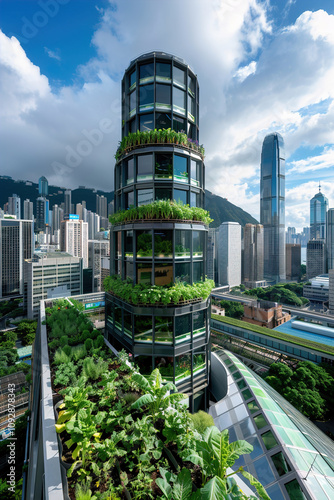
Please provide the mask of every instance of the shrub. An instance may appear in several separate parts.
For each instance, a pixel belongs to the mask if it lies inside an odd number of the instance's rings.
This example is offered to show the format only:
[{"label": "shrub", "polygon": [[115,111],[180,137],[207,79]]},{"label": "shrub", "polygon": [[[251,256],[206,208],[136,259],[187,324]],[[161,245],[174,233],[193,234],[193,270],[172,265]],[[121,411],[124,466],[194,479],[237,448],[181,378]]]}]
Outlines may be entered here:
[{"label": "shrub", "polygon": [[63,347],[67,345],[68,345],[68,336],[64,335],[60,338],[60,345]]},{"label": "shrub", "polygon": [[93,358],[87,358],[84,360],[83,369],[83,374],[88,378],[93,379],[91,380],[96,380],[107,370],[108,366],[106,362],[104,362],[100,357],[97,361]]},{"label": "shrub", "polygon": [[63,350],[64,353],[69,357],[71,357],[72,351],[71,346],[67,345],[65,345],[62,350]]},{"label": "shrub", "polygon": [[87,352],[90,352],[93,348],[93,340],[89,338],[87,338],[84,343],[84,345],[86,349]]},{"label": "shrub", "polygon": [[96,348],[103,347],[105,344],[103,335],[100,334],[95,340],[94,343],[94,347]]},{"label": "shrub", "polygon": [[72,355],[74,360],[77,361],[84,358],[87,354],[87,351],[85,345],[81,344],[80,345],[74,346],[72,349]]},{"label": "shrub", "polygon": [[202,435],[207,427],[215,426],[214,421],[212,416],[205,412],[201,410],[194,414],[191,414],[190,417],[196,430]]},{"label": "shrub", "polygon": [[54,362],[57,366],[62,364],[66,364],[70,362],[70,356],[66,354],[62,348],[58,348],[56,352],[55,351]]},{"label": "shrub", "polygon": [[56,376],[54,382],[55,386],[61,385],[64,386],[68,386],[69,384],[74,385],[76,381],[76,375],[77,367],[73,362],[69,361],[69,362],[65,364],[61,364],[56,372]]}]

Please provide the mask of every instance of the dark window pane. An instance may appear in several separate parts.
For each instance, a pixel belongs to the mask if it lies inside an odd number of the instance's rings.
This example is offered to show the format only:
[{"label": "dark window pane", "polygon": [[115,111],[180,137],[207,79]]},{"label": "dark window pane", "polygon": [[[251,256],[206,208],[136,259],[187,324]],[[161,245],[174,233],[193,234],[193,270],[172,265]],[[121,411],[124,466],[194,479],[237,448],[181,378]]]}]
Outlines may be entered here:
[{"label": "dark window pane", "polygon": [[130,94],[129,99],[129,110],[130,116],[133,116],[135,114],[136,110],[136,92],[135,90]]},{"label": "dark window pane", "polygon": [[155,316],[155,343],[172,344],[173,342],[173,318],[171,317]]},{"label": "dark window pane", "polygon": [[203,262],[194,262],[193,265],[193,283],[196,283],[204,280],[204,266]]},{"label": "dark window pane", "polygon": [[153,177],[153,156],[152,154],[148,154],[146,155],[139,155],[137,158],[137,181],[142,181],[151,180]]},{"label": "dark window pane", "polygon": [[137,205],[139,206],[148,204],[153,202],[153,189],[143,189],[137,191]]},{"label": "dark window pane", "polygon": [[164,286],[172,284],[173,280],[173,265],[170,263],[162,263],[156,262],[155,265],[155,279],[154,281],[155,285],[160,286]]},{"label": "dark window pane", "polygon": [[200,177],[201,163],[197,161],[193,160],[191,160],[191,184],[197,186],[201,185],[200,184]]},{"label": "dark window pane", "polygon": [[141,283],[147,285],[153,284],[152,283],[152,267],[150,263],[138,263],[137,266],[137,283]]},{"label": "dark window pane", "polygon": [[196,104],[194,98],[188,95],[188,116],[193,122],[197,121],[195,120],[196,114]]},{"label": "dark window pane", "polygon": [[194,141],[198,140],[197,139],[197,136],[196,127],[192,124],[188,122],[187,133],[188,137]]},{"label": "dark window pane", "polygon": [[185,71],[178,67],[174,66],[173,71],[173,82],[178,84],[185,88],[186,78],[186,76]]},{"label": "dark window pane", "polygon": [[262,414],[259,415],[254,417],[254,421],[258,429],[260,429],[268,425],[267,422]]},{"label": "dark window pane", "polygon": [[[253,398],[253,396],[249,389],[246,389],[241,392],[243,393],[241,393],[245,400],[247,400],[251,398],[252,396]],[[238,384],[239,386],[239,381]]]},{"label": "dark window pane", "polygon": [[279,475],[280,476],[281,476],[291,471],[291,469],[282,452],[280,452],[270,457],[272,460]]},{"label": "dark window pane", "polygon": [[187,162],[187,158],[179,155],[174,155],[174,180],[187,183],[188,181],[188,173]]},{"label": "dark window pane", "polygon": [[163,113],[156,113],[156,128],[159,129],[166,129],[171,128],[171,117],[169,114]]},{"label": "dark window pane", "polygon": [[129,261],[127,261],[125,265],[125,268],[126,276],[124,277],[128,278],[133,279],[134,275],[133,274],[134,270],[133,266],[133,262]]},{"label": "dark window pane", "polygon": [[181,258],[190,257],[191,235],[191,231],[181,230],[176,230],[175,233],[175,258]]},{"label": "dark window pane", "polygon": [[187,315],[177,316],[175,318],[175,339],[176,343],[180,343],[188,339],[190,339],[191,335],[191,316],[192,315],[188,314]]},{"label": "dark window pane", "polygon": [[301,487],[296,479],[295,479],[284,485],[286,489],[289,496],[290,500],[306,500],[306,497],[303,492],[301,488]]},{"label": "dark window pane", "polygon": [[186,120],[180,117],[176,116],[174,116],[173,121],[173,129],[178,132],[181,132],[186,133],[187,126],[186,121]]},{"label": "dark window pane", "polygon": [[158,179],[171,179],[172,177],[172,157],[173,155],[169,153],[164,154],[160,153],[162,154],[156,154],[155,161],[155,178]]},{"label": "dark window pane", "polygon": [[176,360],[175,369],[175,383],[183,381],[183,380],[191,377],[191,359],[190,354],[184,354],[186,355],[177,356],[175,362]]},{"label": "dark window pane", "polygon": [[154,253],[156,257],[165,258],[173,258],[173,233],[170,229],[165,231],[154,231]]},{"label": "dark window pane", "polygon": [[150,231],[137,231],[137,258],[141,258],[152,257],[152,232]]},{"label": "dark window pane", "polygon": [[143,342],[147,343],[147,342],[151,343],[153,339],[152,324],[152,317],[150,316],[136,316],[135,320],[134,331],[134,337],[136,342]]},{"label": "dark window pane", "polygon": [[155,199],[158,200],[171,200],[172,198],[172,189],[170,188],[156,188],[155,191]]},{"label": "dark window pane", "polygon": [[190,263],[179,263],[175,264],[175,281],[181,283],[190,283]]},{"label": "dark window pane", "polygon": [[154,86],[152,83],[151,85],[147,85],[140,87],[139,97],[140,111],[150,110],[153,109],[154,105]]},{"label": "dark window pane", "polygon": [[156,97],[155,101],[156,103],[156,107],[161,107],[161,104],[163,107],[167,106],[167,109],[170,109],[171,101],[171,89],[170,85],[156,84]]},{"label": "dark window pane", "polygon": [[189,75],[188,78],[188,91],[192,96],[193,98],[195,95],[195,82],[194,78]]},{"label": "dark window pane", "polygon": [[[239,388],[239,389],[243,389],[243,388],[247,387],[247,385],[245,381],[243,380],[241,380],[237,382],[237,384]],[[228,363],[226,362],[225,362],[226,364]]]},{"label": "dark window pane", "polygon": [[183,115],[185,115],[186,101],[186,93],[182,90],[178,88],[174,87],[173,88],[173,110]]},{"label": "dark window pane", "polygon": [[126,176],[126,184],[130,184],[134,182],[134,158],[132,158],[127,161]]},{"label": "dark window pane", "polygon": [[122,310],[120,307],[116,306],[115,305],[114,312],[114,327],[121,332],[122,332]]},{"label": "dark window pane", "polygon": [[144,131],[153,130],[154,128],[153,117],[153,113],[151,114],[140,115],[140,131]]},{"label": "dark window pane", "polygon": [[134,359],[136,359],[136,363],[139,367],[140,371],[141,374],[146,375],[150,375],[152,371],[153,367],[152,366],[152,356],[138,356]]},{"label": "dark window pane", "polygon": [[123,208],[127,209],[134,205],[134,193],[132,190],[131,192],[125,193],[125,207]]},{"label": "dark window pane", "polygon": [[206,320],[205,322],[206,315],[205,311],[198,311],[193,313],[193,333],[194,337],[206,333]]},{"label": "dark window pane", "polygon": [[193,240],[193,257],[196,258],[203,258],[205,236],[205,233],[202,231],[194,231],[192,232]]},{"label": "dark window pane", "polygon": [[154,73],[154,64],[152,63],[147,63],[149,64],[144,64],[140,66],[139,73],[140,83],[146,83],[152,81],[153,81]]},{"label": "dark window pane", "polygon": [[250,401],[252,402],[247,403],[248,408],[252,414],[253,413],[254,413],[260,410],[260,409],[256,402],[254,401]]},{"label": "dark window pane", "polygon": [[190,205],[191,207],[195,207],[199,206],[199,194],[197,193],[191,192],[190,195]]},{"label": "dark window pane", "polygon": [[117,257],[121,257],[122,253],[121,238],[122,232],[120,231],[118,231],[115,236],[116,252]]},{"label": "dark window pane", "polygon": [[130,133],[134,133],[137,129],[136,125],[136,121],[135,118],[133,119],[129,122],[129,131]]},{"label": "dark window pane", "polygon": [[128,258],[133,258],[133,231],[126,231],[125,236],[125,257]]},{"label": "dark window pane", "polygon": [[171,65],[168,63],[156,62],[156,75],[157,81],[170,81],[171,79]]},{"label": "dark window pane", "polygon": [[[261,436],[265,446],[267,450],[269,450],[278,445],[277,441],[275,437],[271,431],[268,431],[261,435]],[[248,405],[251,404],[253,403],[248,403]],[[255,404],[254,401],[253,404]]]},{"label": "dark window pane", "polygon": [[136,80],[136,70],[134,70],[129,76],[129,87],[131,91],[131,88],[135,86]]},{"label": "dark window pane", "polygon": [[188,203],[187,195],[187,191],[184,190],[174,189],[174,198],[177,202],[182,203],[185,205]]},{"label": "dark window pane", "polygon": [[132,338],[132,318],[131,314],[124,311],[124,334],[131,338]]},{"label": "dark window pane", "polygon": [[204,348],[200,348],[195,351],[193,357],[193,373],[197,375],[201,372],[205,371],[206,366],[206,362],[205,351],[201,350]]}]

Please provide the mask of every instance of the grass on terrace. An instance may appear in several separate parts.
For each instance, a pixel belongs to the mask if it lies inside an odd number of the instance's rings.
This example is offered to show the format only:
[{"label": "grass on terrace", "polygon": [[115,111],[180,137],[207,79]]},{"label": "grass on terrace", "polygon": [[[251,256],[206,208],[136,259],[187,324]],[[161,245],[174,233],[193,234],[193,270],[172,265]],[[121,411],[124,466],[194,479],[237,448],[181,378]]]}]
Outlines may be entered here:
[{"label": "grass on terrace", "polygon": [[334,355],[334,347],[309,340],[297,337],[274,330],[263,327],[232,318],[219,316],[221,315],[211,314],[212,319],[234,326],[241,328],[270,337],[276,340],[281,340],[302,347],[315,350],[320,352],[324,354]]}]

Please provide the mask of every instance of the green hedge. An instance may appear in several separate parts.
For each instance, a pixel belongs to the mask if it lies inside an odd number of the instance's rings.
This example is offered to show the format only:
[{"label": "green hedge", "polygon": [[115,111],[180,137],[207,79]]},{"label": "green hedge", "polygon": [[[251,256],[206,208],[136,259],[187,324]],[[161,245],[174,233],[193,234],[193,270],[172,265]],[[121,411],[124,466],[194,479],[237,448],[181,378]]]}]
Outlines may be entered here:
[{"label": "green hedge", "polygon": [[123,280],[117,275],[106,277],[104,281],[104,288],[106,292],[111,292],[124,301],[137,305],[151,305],[160,303],[167,305],[172,303],[176,304],[182,301],[197,299],[201,299],[205,300],[210,294],[214,284],[213,280],[207,280],[191,285],[181,283],[177,283],[168,288],[163,286],[140,284],[134,285],[131,279]]},{"label": "green hedge", "polygon": [[238,327],[264,335],[268,336],[277,340],[281,340],[303,347],[316,350],[324,354],[334,355],[334,347],[323,344],[316,342],[310,340],[304,339],[280,332],[276,330],[274,331],[265,327],[262,327],[232,318],[227,317],[223,317],[219,315],[212,314],[211,317],[216,320]]},{"label": "green hedge", "polygon": [[151,203],[137,207],[132,206],[127,210],[122,210],[109,217],[110,222],[114,225],[139,220],[183,220],[201,222],[208,225],[214,220],[210,218],[209,212],[199,207],[189,207],[189,205],[184,205],[175,201],[163,200],[158,200]]},{"label": "green hedge", "polygon": [[158,144],[168,144],[181,145],[195,151],[200,154],[203,159],[205,152],[203,145],[199,145],[198,142],[191,139],[184,133],[175,131],[170,128],[167,129],[156,129],[149,131],[139,131],[132,133],[130,133],[121,140],[115,155],[116,162],[120,159],[123,154],[129,152],[134,148],[141,145]]}]

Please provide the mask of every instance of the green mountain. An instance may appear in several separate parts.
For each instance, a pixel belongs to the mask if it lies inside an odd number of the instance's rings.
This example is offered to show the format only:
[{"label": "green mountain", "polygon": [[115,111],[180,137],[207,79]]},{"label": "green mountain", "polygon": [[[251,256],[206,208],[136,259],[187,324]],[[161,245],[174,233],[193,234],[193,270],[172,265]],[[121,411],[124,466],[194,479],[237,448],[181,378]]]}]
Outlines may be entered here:
[{"label": "green mountain", "polygon": [[[206,190],[205,203],[205,207],[209,212],[214,221],[210,227],[219,227],[220,224],[227,221],[238,222],[243,226],[247,223],[251,223],[255,224],[258,222],[252,216],[240,208],[225,199]],[[38,196],[38,184],[28,181],[14,180],[10,177],[4,176],[0,176],[0,208],[3,208],[4,204],[8,202],[8,197],[15,193],[21,198],[21,215],[23,218],[23,203],[26,198],[35,203]],[[108,203],[113,200],[114,192],[106,192],[89,188],[81,188],[72,190],[72,204],[81,203],[82,200],[86,201],[86,205],[87,209],[95,212],[96,208],[96,194],[103,195],[107,198]],[[48,197],[50,204],[50,210],[55,204],[60,205],[64,200],[64,195],[65,187],[49,186],[49,193]]]},{"label": "green mountain", "polygon": [[218,227],[224,222],[238,222],[242,226],[248,223],[254,224],[258,224],[258,221],[249,214],[239,207],[231,203],[226,199],[214,194],[207,190],[205,192],[205,207],[210,213],[211,218],[215,221],[211,223],[210,227]]}]

